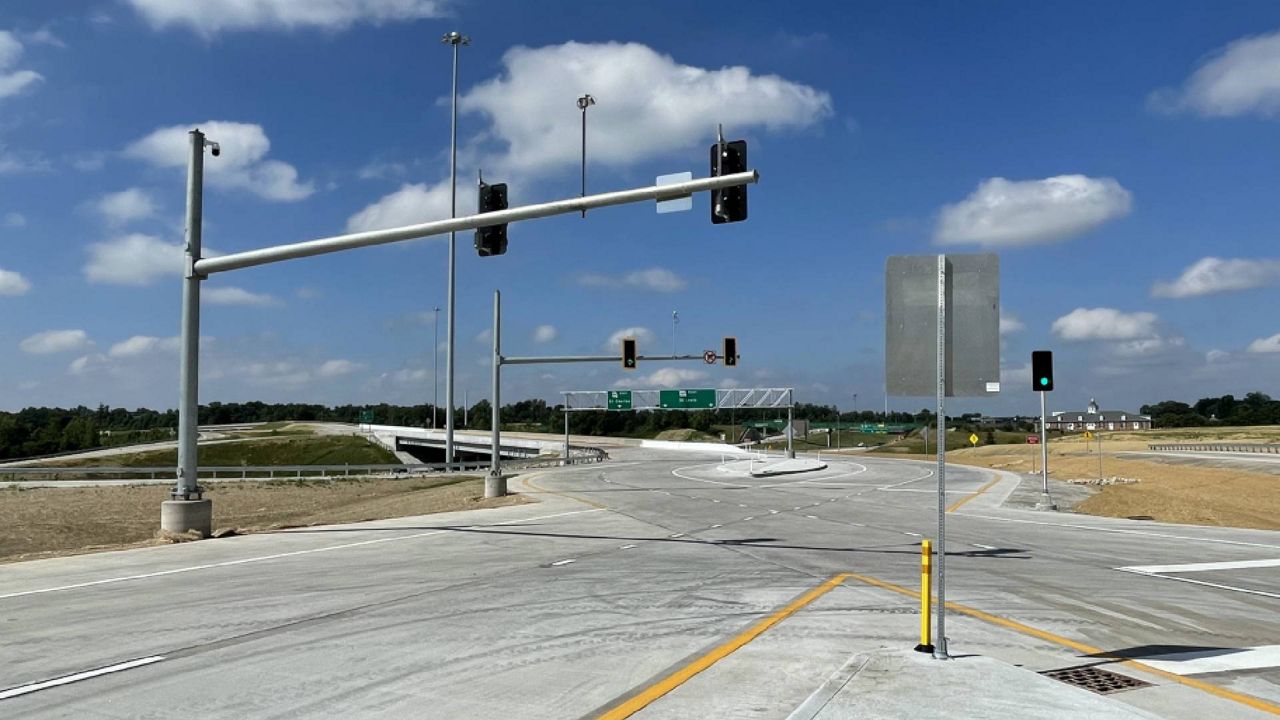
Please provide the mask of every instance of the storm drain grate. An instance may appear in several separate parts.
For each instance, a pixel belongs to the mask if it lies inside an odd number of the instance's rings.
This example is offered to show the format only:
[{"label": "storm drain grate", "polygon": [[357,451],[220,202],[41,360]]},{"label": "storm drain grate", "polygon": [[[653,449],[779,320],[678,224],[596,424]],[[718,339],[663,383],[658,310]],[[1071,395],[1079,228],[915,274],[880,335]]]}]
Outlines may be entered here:
[{"label": "storm drain grate", "polygon": [[1083,688],[1099,694],[1107,694],[1144,687],[1151,686],[1147,682],[1089,665],[1044,671],[1041,674],[1068,684]]}]

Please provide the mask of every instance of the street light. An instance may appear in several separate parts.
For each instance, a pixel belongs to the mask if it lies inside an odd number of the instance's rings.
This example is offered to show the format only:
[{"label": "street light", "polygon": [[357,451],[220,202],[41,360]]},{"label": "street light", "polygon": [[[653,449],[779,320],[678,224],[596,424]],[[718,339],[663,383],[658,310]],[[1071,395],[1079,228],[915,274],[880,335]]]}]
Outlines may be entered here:
[{"label": "street light", "polygon": [[679,320],[677,310],[672,310],[672,350],[671,354],[674,358],[676,354],[676,328]]},{"label": "street light", "polygon": [[[447,301],[446,404],[445,470],[452,470],[454,455],[454,374],[455,348],[455,313],[456,239],[456,233],[451,230],[449,239]],[[470,45],[470,39],[454,30],[442,36],[442,43],[452,46],[452,99],[451,122],[451,218],[456,218],[456,146],[458,53],[460,45]]]},{"label": "street light", "polygon": [[[582,121],[581,125],[582,129],[582,196],[585,197],[586,193],[586,112],[588,108],[596,103],[595,98],[589,94],[585,94],[577,100],[577,107],[581,110]],[[582,210],[582,217],[585,218],[586,210]]]},{"label": "street light", "polygon": [[438,388],[438,353],[439,315],[440,309],[438,306],[433,308],[434,316],[433,324],[434,332],[433,357],[433,392],[432,415],[432,422],[431,426],[433,430],[437,428]]}]

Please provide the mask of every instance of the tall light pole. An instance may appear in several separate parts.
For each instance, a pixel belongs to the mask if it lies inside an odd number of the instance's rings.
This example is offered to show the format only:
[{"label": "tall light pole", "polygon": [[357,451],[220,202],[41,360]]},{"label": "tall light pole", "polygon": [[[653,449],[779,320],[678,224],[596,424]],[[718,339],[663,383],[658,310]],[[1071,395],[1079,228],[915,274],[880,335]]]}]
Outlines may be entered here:
[{"label": "tall light pole", "polygon": [[[589,94],[585,94],[577,100],[577,107],[581,110],[582,122],[581,126],[582,130],[581,144],[582,148],[582,196],[586,197],[586,121],[587,109],[596,103],[594,97]],[[585,218],[586,210],[582,210],[582,217]]]},{"label": "tall light pole", "polygon": [[671,354],[673,357],[677,354],[676,349],[676,330],[679,318],[678,317],[678,312],[674,310],[672,312],[672,350]]},{"label": "tall light pole", "polygon": [[432,422],[431,426],[433,430],[437,428],[438,424],[437,419],[438,397],[438,353],[439,317],[440,307],[433,307],[434,318],[433,323],[434,332],[433,355],[433,392],[432,415]]},{"label": "tall light pole", "polygon": [[[446,404],[446,431],[445,454],[446,471],[452,469],[454,457],[454,372],[455,350],[455,314],[456,233],[451,230],[449,239],[447,301]],[[453,63],[452,70],[451,151],[451,218],[456,218],[456,144],[458,53],[460,45],[469,45],[470,39],[453,30],[442,37],[442,43],[452,46]]]}]

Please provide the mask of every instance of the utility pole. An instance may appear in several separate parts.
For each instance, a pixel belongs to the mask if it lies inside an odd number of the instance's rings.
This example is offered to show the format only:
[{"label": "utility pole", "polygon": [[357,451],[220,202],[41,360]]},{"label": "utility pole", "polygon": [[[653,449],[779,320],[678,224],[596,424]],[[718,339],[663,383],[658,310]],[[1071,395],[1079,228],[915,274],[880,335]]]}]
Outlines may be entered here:
[{"label": "utility pole", "polygon": [[433,321],[434,331],[433,356],[433,392],[432,415],[432,422],[431,426],[433,430],[437,428],[438,389],[438,353],[439,317],[440,307],[433,307],[434,317]]},{"label": "utility pole", "polygon": [[[582,175],[582,196],[586,197],[586,125],[587,109],[596,103],[594,97],[589,94],[585,94],[577,100],[577,106],[581,112],[582,121],[581,125],[582,131],[581,140],[582,154],[581,152],[582,165],[581,169]],[[582,219],[586,216],[585,208],[582,212]]]},{"label": "utility pole", "polygon": [[672,312],[672,350],[671,355],[674,356],[677,354],[676,349],[676,336],[678,320],[678,312],[674,309]]},{"label": "utility pole", "polygon": [[[451,230],[449,239],[447,296],[447,324],[446,391],[446,443],[445,453],[446,471],[452,470],[454,459],[454,431],[455,427],[454,386],[455,373],[456,267],[456,231]],[[452,99],[451,122],[451,219],[456,218],[456,187],[457,87],[459,46],[470,44],[470,39],[453,30],[442,37],[442,43],[452,46]]]}]

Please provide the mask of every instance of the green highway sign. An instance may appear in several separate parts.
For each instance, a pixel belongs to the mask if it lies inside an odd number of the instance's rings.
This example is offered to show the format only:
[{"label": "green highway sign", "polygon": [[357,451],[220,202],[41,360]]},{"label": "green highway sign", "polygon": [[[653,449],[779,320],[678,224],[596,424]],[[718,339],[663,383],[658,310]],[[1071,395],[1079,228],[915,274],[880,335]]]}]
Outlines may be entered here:
[{"label": "green highway sign", "polygon": [[667,409],[714,409],[716,405],[716,389],[689,389],[687,390],[660,390],[660,408]]},{"label": "green highway sign", "polygon": [[361,410],[359,418],[360,422],[366,424],[372,423],[374,419],[374,414],[372,410]]},{"label": "green highway sign", "polygon": [[632,393],[629,389],[620,391],[608,391],[607,396],[607,410],[632,410]]}]

